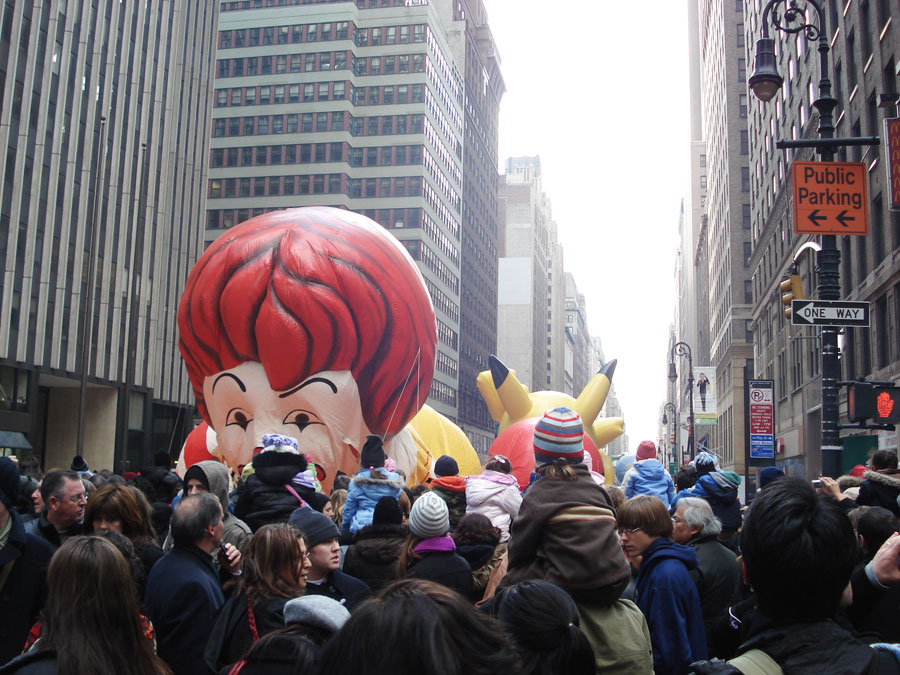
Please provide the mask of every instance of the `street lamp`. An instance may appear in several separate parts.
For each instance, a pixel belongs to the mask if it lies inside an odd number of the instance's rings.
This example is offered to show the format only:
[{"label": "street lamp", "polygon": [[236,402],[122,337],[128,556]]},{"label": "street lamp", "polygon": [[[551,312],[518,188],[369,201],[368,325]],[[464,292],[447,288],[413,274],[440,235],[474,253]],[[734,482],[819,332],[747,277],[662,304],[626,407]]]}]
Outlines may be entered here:
[{"label": "street lamp", "polygon": [[[776,30],[789,34],[803,33],[808,42],[817,42],[820,62],[818,89],[819,96],[812,104],[819,114],[818,139],[778,140],[775,146],[780,149],[797,148],[814,148],[823,161],[833,161],[836,148],[854,145],[874,145],[880,141],[876,138],[834,138],[833,111],[839,102],[831,96],[828,59],[830,47],[821,0],[805,0],[801,7],[796,0],[769,0],[762,13],[762,36],[757,42],[754,71],[748,82],[750,88],[760,101],[767,102],[776,94],[783,80],[777,71],[774,55],[774,42],[768,35],[769,19]],[[838,385],[840,374],[838,339],[838,328],[834,326],[822,326],[822,469],[824,475],[836,477],[840,474],[841,445],[839,436]],[[836,300],[840,298],[839,273],[840,254],[836,241],[836,235],[821,235],[821,250],[817,251],[816,266],[818,297],[823,300]],[[814,10],[818,19],[817,23],[807,23],[806,14],[809,7]]]},{"label": "street lamp", "polygon": [[[680,451],[677,435],[678,435],[677,412],[675,405],[668,401],[664,406],[664,411],[662,419],[662,423],[665,427],[669,425],[669,419],[666,414],[666,411],[671,412],[672,416],[671,420],[674,425],[675,435],[675,447],[679,448],[679,453]],[[677,457],[677,462],[680,466],[681,462],[681,457]]]},{"label": "street lamp", "polygon": [[[694,456],[694,420],[693,397],[693,376],[692,355],[690,347],[685,341],[679,341],[672,346],[668,377],[669,381],[673,383],[678,379],[675,363],[675,356],[687,356],[689,365],[687,381],[687,390],[689,406],[689,434],[687,446],[687,453],[692,460]],[[683,458],[680,458],[679,464],[683,462]]]}]

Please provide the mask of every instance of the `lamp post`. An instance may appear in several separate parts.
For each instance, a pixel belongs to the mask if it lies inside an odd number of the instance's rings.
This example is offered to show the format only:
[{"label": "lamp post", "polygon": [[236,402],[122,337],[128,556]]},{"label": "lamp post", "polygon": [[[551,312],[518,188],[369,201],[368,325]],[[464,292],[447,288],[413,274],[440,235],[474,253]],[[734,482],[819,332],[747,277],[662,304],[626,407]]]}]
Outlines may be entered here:
[{"label": "lamp post", "polygon": [[[694,420],[693,397],[693,378],[692,355],[690,347],[685,341],[678,341],[672,347],[669,365],[668,380],[673,383],[677,381],[678,376],[675,364],[675,356],[687,356],[689,367],[687,381],[687,390],[689,406],[689,433],[687,447],[687,451],[691,460],[694,456]],[[679,458],[679,464],[683,463],[683,458]]]},{"label": "lamp post", "polygon": [[[819,114],[818,139],[778,140],[775,146],[780,149],[807,147],[815,149],[822,161],[833,161],[836,148],[854,145],[873,145],[879,142],[876,137],[834,139],[833,112],[839,102],[831,96],[831,83],[829,79],[829,54],[830,48],[822,0],[770,0],[764,7],[761,24],[762,36],[757,42],[754,71],[747,83],[755,96],[765,103],[772,99],[782,87],[783,79],[776,70],[775,43],[768,35],[769,19],[774,29],[789,34],[803,33],[808,42],[817,42],[820,66],[820,78],[818,84],[818,97],[812,104]],[[824,475],[836,477],[840,474],[841,446],[839,434],[838,387],[840,372],[837,326],[823,326],[821,331],[822,349],[822,469]],[[821,235],[821,247],[816,256],[817,296],[823,300],[836,300],[840,297],[839,274],[840,253],[836,241],[836,235]],[[815,12],[818,23],[807,23],[806,12],[811,7]]]},{"label": "lamp post", "polygon": [[[662,419],[662,423],[665,427],[669,425],[669,420],[666,414],[667,411],[672,414],[672,424],[674,425],[675,435],[674,443],[676,448],[679,448],[680,453],[680,447],[678,443],[678,435],[677,412],[674,404],[668,401],[664,406],[664,411]],[[676,461],[680,467],[681,462],[681,457],[678,457]]]}]

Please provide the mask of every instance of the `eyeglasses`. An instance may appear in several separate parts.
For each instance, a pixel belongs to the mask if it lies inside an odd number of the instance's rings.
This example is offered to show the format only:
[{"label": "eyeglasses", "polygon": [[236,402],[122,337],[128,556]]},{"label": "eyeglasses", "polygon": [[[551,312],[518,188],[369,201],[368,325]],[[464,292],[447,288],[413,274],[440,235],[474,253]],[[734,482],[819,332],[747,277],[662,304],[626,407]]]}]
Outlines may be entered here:
[{"label": "eyeglasses", "polygon": [[620,536],[627,533],[630,536],[642,530],[642,527],[637,527],[633,528],[618,528],[618,532]]},{"label": "eyeglasses", "polygon": [[73,495],[67,498],[72,504],[79,504],[83,502],[86,502],[86,498],[84,494]]}]

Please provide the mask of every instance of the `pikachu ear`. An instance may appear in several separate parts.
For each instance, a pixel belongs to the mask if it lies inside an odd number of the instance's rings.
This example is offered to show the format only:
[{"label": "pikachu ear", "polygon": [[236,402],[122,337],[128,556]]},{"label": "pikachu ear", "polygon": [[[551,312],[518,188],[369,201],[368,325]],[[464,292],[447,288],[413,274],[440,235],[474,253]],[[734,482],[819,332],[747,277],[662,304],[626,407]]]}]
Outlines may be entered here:
[{"label": "pikachu ear", "polygon": [[517,380],[515,373],[511,371],[495,356],[491,354],[489,361],[493,383],[503,407],[511,419],[516,420],[525,418],[532,409],[532,401],[528,389]]},{"label": "pikachu ear", "polygon": [[505,411],[502,403],[493,382],[491,372],[486,370],[479,373],[476,379],[476,385],[486,404],[490,415],[495,422],[500,422]]},{"label": "pikachu ear", "polygon": [[578,412],[586,426],[590,426],[598,416],[607,397],[617,363],[615,359],[603,365],[598,372],[588,383],[575,401],[574,410]]}]

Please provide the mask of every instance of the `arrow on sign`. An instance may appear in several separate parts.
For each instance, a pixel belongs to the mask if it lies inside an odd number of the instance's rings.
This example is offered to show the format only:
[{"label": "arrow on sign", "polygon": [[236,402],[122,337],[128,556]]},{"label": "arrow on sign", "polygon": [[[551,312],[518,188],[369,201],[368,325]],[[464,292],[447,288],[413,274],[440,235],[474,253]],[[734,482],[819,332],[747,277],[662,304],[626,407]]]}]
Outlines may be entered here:
[{"label": "arrow on sign", "polygon": [[818,215],[820,210],[816,209],[809,213],[808,218],[812,222],[814,226],[819,227],[819,221],[826,220],[826,216]]},{"label": "arrow on sign", "polygon": [[852,216],[846,215],[848,214],[847,210],[842,210],[841,213],[836,216],[836,220],[844,227],[849,227],[847,222],[856,220],[856,218]]}]

